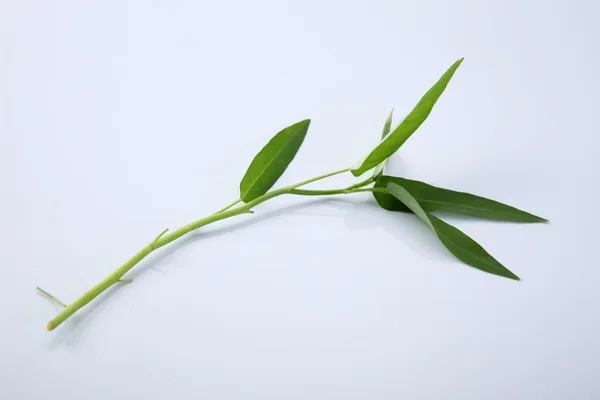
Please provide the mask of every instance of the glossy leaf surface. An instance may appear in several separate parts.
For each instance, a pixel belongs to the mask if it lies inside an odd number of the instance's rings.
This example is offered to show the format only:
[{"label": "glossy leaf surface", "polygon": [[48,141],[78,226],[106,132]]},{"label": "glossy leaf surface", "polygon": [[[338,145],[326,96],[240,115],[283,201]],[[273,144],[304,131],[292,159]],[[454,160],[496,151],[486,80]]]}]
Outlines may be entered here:
[{"label": "glossy leaf surface", "polygon": [[380,164],[397,151],[419,127],[430,114],[434,106],[463,60],[462,57],[452,65],[436,83],[432,86],[408,115],[375,149],[371,151],[367,157],[357,163],[351,170],[354,176],[359,176]]},{"label": "glossy leaf surface", "polygon": [[[430,212],[444,212],[471,216],[490,220],[525,223],[547,222],[547,220],[516,208],[496,201],[475,195],[436,187],[423,182],[397,177],[382,175],[377,178],[375,187],[386,188],[391,181],[407,189],[425,211]],[[389,194],[374,192],[374,197],[381,207],[389,211],[411,212],[405,204],[395,197]]]},{"label": "glossy leaf surface", "polygon": [[395,197],[404,204],[432,229],[437,236],[444,245],[453,255],[466,264],[483,271],[496,275],[516,280],[520,278],[510,271],[494,258],[481,246],[468,236],[458,229],[425,211],[419,204],[419,203],[405,187],[392,182],[387,185],[388,191]]},{"label": "glossy leaf surface", "polygon": [[249,167],[240,184],[240,199],[245,202],[249,202],[265,194],[276,182],[285,171],[302,144],[311,121],[307,119],[285,128],[276,134],[261,150],[254,158]]}]

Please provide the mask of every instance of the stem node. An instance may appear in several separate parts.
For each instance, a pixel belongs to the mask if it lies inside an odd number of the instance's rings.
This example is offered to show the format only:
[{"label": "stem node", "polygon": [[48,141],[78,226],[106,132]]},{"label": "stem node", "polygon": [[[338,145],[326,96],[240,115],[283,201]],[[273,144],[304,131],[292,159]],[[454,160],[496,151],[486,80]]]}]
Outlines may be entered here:
[{"label": "stem node", "polygon": [[165,228],[160,234],[159,233],[156,237],[150,244],[150,246],[154,251],[156,244],[161,237],[169,230],[169,228]]}]

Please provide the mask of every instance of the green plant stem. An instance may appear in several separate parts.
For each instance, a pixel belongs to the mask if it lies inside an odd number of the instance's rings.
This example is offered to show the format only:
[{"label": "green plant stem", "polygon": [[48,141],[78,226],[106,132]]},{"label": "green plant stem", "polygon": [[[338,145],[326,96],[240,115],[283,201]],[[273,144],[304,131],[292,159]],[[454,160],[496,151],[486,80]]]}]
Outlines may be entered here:
[{"label": "green plant stem", "polygon": [[192,231],[209,224],[235,216],[246,213],[252,213],[251,208],[275,197],[285,194],[290,194],[299,187],[332,176],[348,172],[350,168],[345,169],[318,176],[295,184],[271,191],[247,203],[235,208],[232,208],[241,201],[235,202],[223,209],[211,215],[186,225],[166,235],[167,229],[160,233],[156,238],[108,276],[63,309],[51,320],[47,323],[47,330],[51,331],[60,325],[68,318],[113,285],[120,282],[129,281],[122,279],[123,275],[133,268],[138,263],[155,250],[168,244]]},{"label": "green plant stem", "polygon": [[225,207],[216,212],[216,214],[223,212],[233,207],[238,204],[243,200],[239,199],[237,200]]},{"label": "green plant stem", "polygon": [[376,187],[372,188],[361,188],[352,190],[352,193],[365,192],[374,192],[385,193],[389,193],[389,191],[388,190],[384,188],[379,188]]},{"label": "green plant stem", "polygon": [[364,192],[378,192],[387,193],[387,190],[383,188],[355,188],[353,189],[348,189],[326,190],[312,190],[294,189],[290,191],[290,194],[297,195],[310,196],[331,195],[346,194],[350,194]]},{"label": "green plant stem", "polygon": [[356,184],[350,186],[345,189],[347,190],[351,190],[357,188],[361,188],[375,181],[375,179],[374,177],[370,177],[370,178]]},{"label": "green plant stem", "polygon": [[310,196],[326,195],[349,194],[358,192],[371,191],[380,191],[376,188],[370,188],[363,190],[355,190],[361,188],[374,182],[374,177],[369,178],[356,184],[347,187],[343,189],[327,190],[314,190],[292,189],[289,194]]},{"label": "green plant stem", "polygon": [[289,194],[307,196],[312,196],[331,195],[346,194],[353,193],[353,191],[345,189],[327,190],[311,190],[295,189],[291,190]]}]

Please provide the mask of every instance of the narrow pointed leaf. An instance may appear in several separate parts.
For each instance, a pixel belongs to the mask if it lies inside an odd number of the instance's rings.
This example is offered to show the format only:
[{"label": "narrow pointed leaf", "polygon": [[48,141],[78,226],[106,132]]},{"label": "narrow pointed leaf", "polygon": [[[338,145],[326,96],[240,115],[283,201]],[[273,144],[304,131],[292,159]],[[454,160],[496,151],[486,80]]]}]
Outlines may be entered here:
[{"label": "narrow pointed leaf", "polygon": [[[493,200],[467,193],[449,190],[433,186],[423,182],[384,175],[377,177],[375,187],[387,188],[388,183],[393,182],[406,188],[426,212],[444,212],[471,216],[491,220],[524,223],[530,223],[547,222],[547,220],[516,208]],[[411,210],[397,198],[389,194],[374,192],[374,197],[381,207],[389,211],[411,212]]]},{"label": "narrow pointed leaf", "polygon": [[276,134],[261,150],[254,158],[249,167],[240,184],[240,199],[246,203],[266,193],[275,183],[284,172],[297,153],[305,137],[310,123],[310,119],[307,119],[285,128]]},{"label": "narrow pointed leaf", "polygon": [[431,228],[438,237],[442,243],[453,255],[466,264],[483,271],[496,275],[516,280],[521,279],[505,267],[488,253],[485,249],[468,236],[458,229],[425,211],[419,204],[419,203],[405,187],[392,182],[387,185],[388,191],[396,198],[401,201]]},{"label": "narrow pointed leaf", "polygon": [[[391,129],[392,120],[393,114],[394,109],[392,109],[384,124],[381,140],[384,140],[385,138],[389,133]],[[385,159],[383,162],[378,165],[375,169],[373,173],[373,177],[377,177],[383,173],[383,171],[385,164]]]},{"label": "narrow pointed leaf", "polygon": [[398,150],[419,127],[425,120],[432,110],[434,106],[463,60],[462,57],[452,65],[444,74],[429,90],[403,121],[365,158],[357,163],[351,170],[354,176],[359,176],[378,165],[388,158]]},{"label": "narrow pointed leaf", "polygon": [[389,133],[391,129],[391,127],[393,116],[394,109],[392,109],[389,114],[385,122],[383,127],[381,139],[383,140]]}]

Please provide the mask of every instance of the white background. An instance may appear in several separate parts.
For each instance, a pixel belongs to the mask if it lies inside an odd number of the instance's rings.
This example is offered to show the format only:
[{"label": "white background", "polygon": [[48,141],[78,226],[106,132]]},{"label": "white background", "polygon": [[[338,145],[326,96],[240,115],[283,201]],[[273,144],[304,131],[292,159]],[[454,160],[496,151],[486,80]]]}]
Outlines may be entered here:
[{"label": "white background", "polygon": [[[0,14],[0,180],[1,184],[0,235],[0,399],[16,399],[600,399],[598,296],[598,129],[600,50],[597,1],[446,1],[3,1]],[[389,109],[396,107],[396,124],[454,61],[464,56],[464,61],[427,121],[390,161],[388,172],[496,199],[550,219],[552,224],[520,225],[447,217],[523,279],[520,283],[484,273],[457,262],[415,216],[383,212],[366,193],[352,198],[278,198],[256,208],[256,214],[214,225],[158,251],[132,271],[133,284],[114,288],[51,333],[43,329],[59,308],[33,290],[37,284],[67,302],[77,298],[167,227],[173,229],[208,214],[237,198],[239,181],[253,157],[277,130],[307,117],[313,120],[305,143],[278,186],[350,166],[376,144]],[[349,175],[313,186],[332,188],[356,182]]]}]

